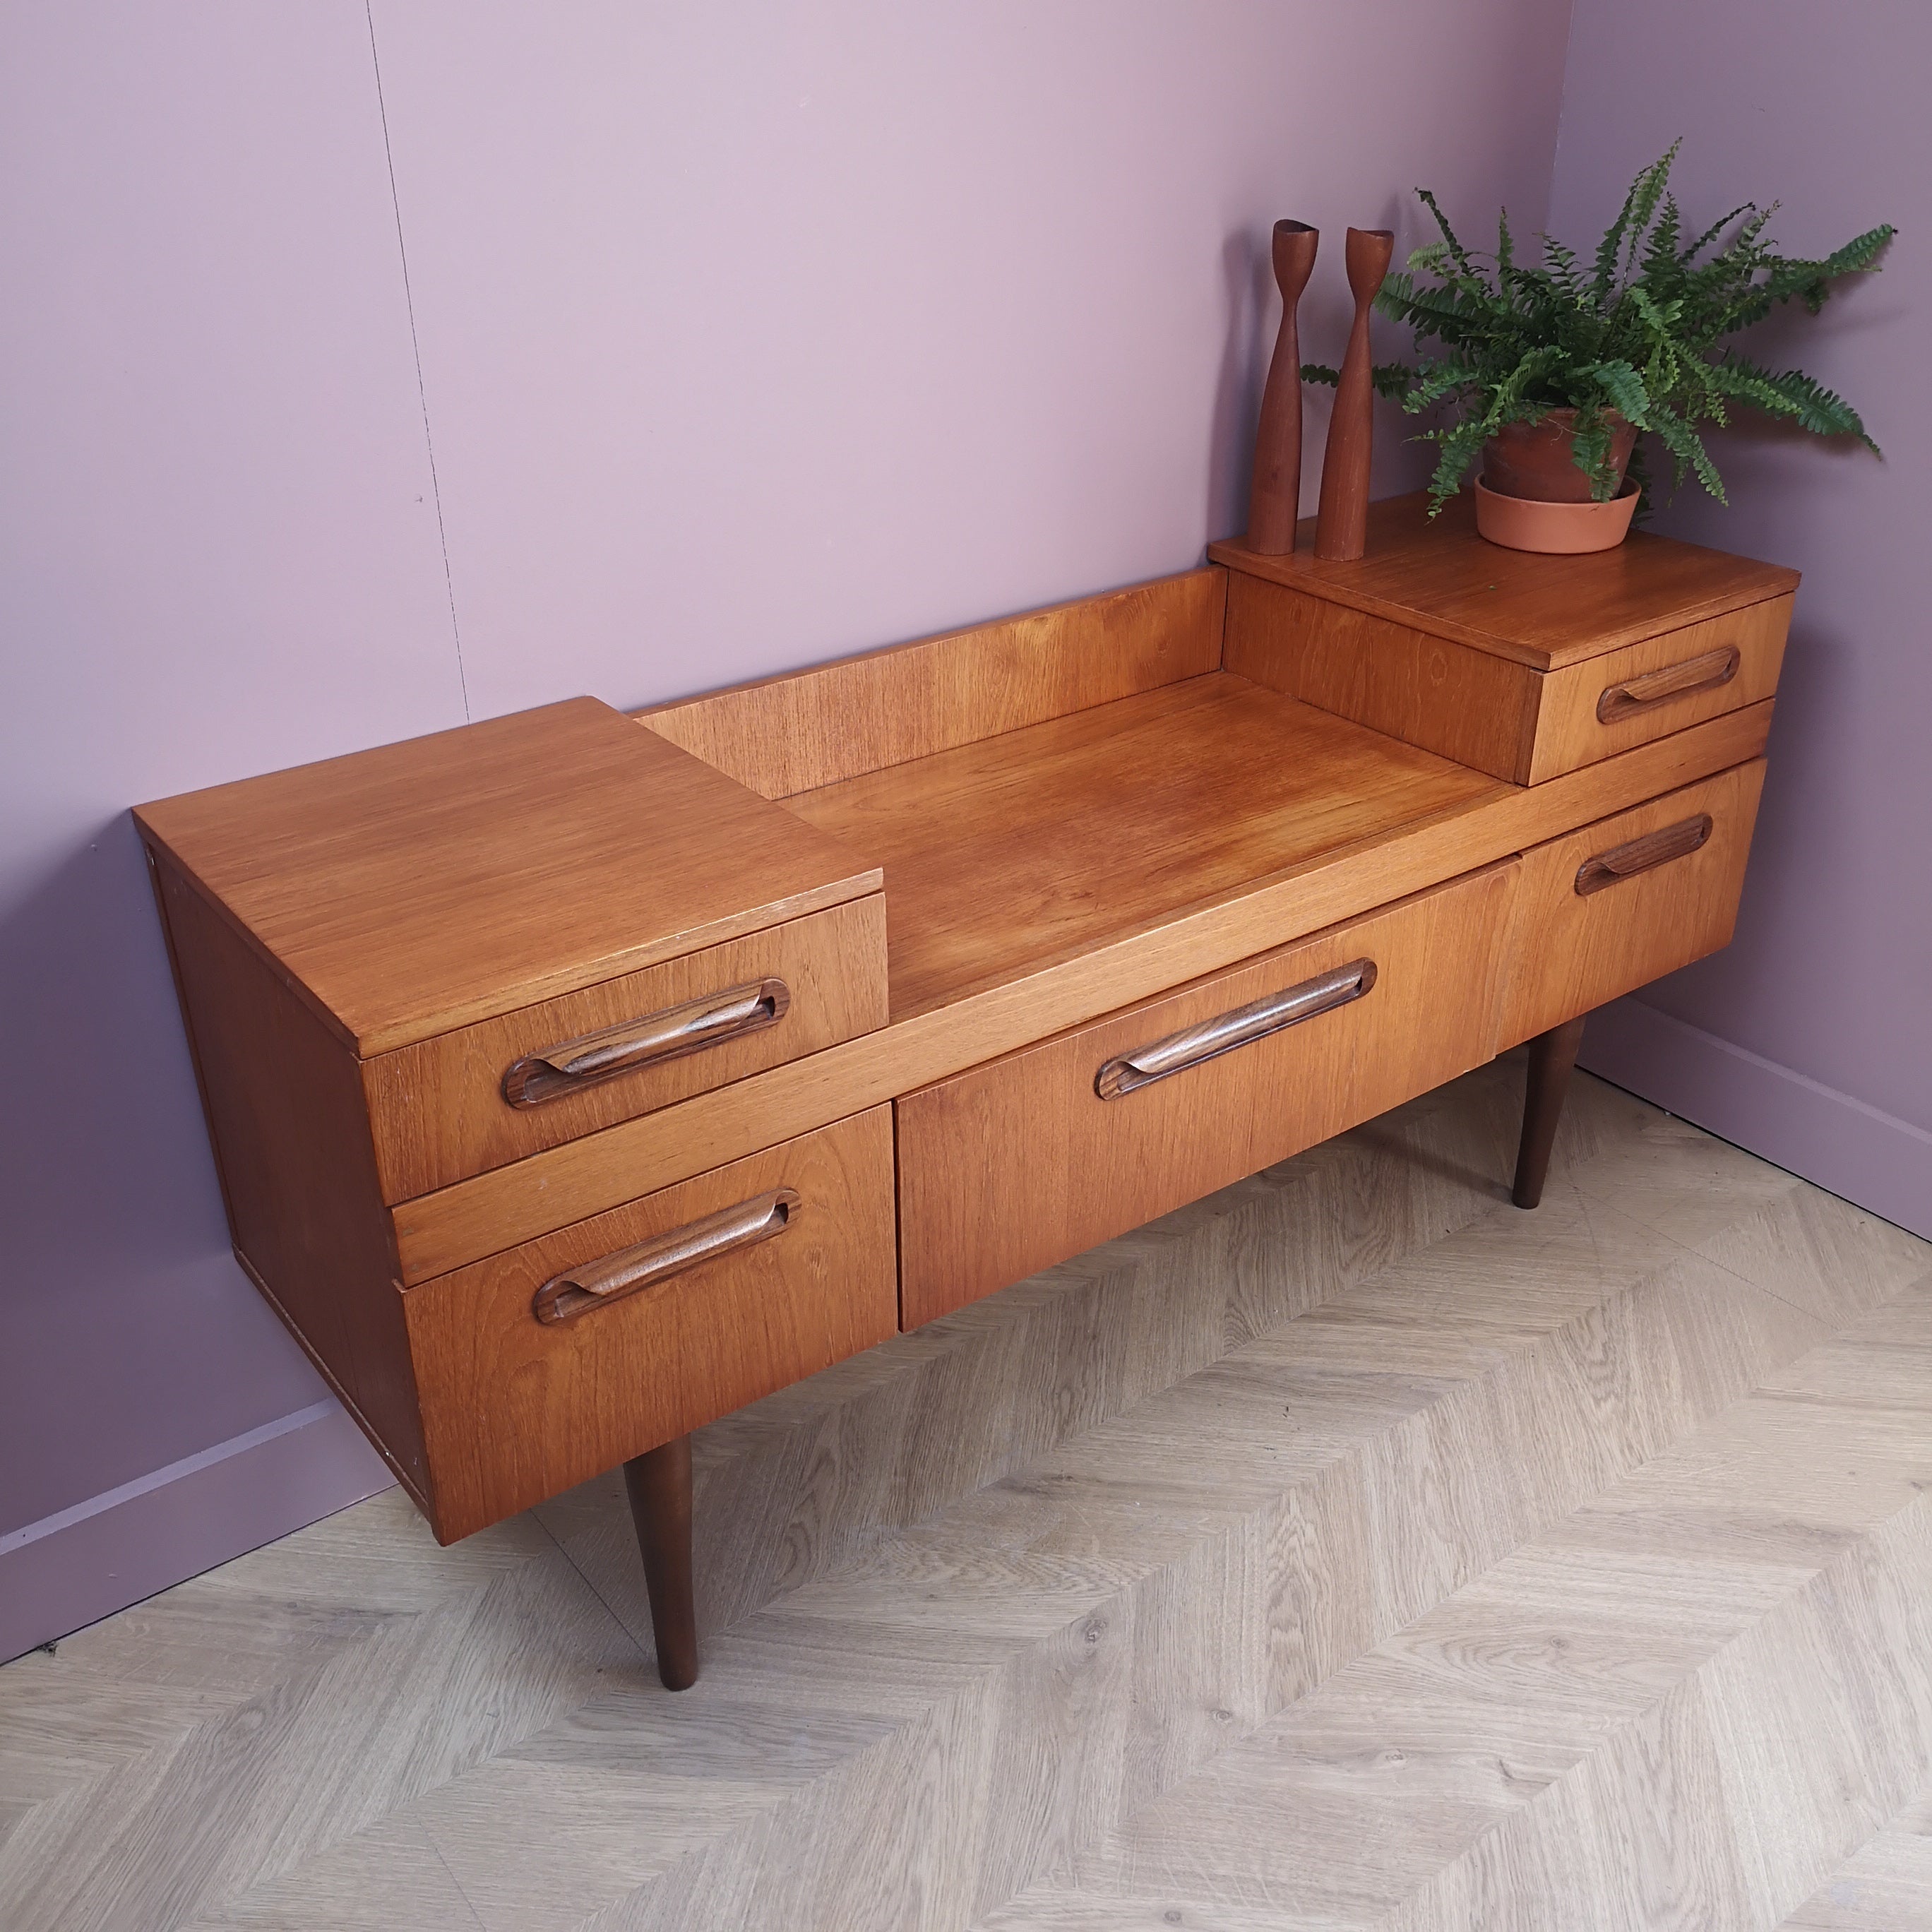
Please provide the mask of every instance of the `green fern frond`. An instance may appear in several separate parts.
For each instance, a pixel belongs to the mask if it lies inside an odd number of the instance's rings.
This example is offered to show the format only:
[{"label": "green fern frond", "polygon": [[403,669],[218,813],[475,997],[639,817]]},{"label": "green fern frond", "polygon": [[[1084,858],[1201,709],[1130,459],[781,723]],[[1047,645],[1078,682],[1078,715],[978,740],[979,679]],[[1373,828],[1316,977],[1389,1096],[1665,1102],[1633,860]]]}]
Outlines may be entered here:
[{"label": "green fern frond", "polygon": [[1728,504],[1721,480],[1700,438],[1690,427],[1672,412],[1660,407],[1653,411],[1653,428],[1674,460],[1675,487],[1681,487],[1687,471],[1694,472],[1706,490],[1720,504]]},{"label": "green fern frond", "polygon": [[1774,264],[1762,286],[1762,292],[1773,304],[1796,296],[1813,314],[1819,311],[1828,296],[1830,281],[1846,274],[1865,272],[1896,232],[1889,224],[1868,230],[1821,261],[1795,260]]},{"label": "green fern frond", "polygon": [[1562,290],[1565,295],[1580,301],[1585,286],[1582,271],[1574,250],[1546,236],[1543,238],[1546,274],[1551,284]]},{"label": "green fern frond", "polygon": [[1867,431],[1858,412],[1845,400],[1799,370],[1770,372],[1735,352],[1730,352],[1709,370],[1714,386],[1720,392],[1748,401],[1769,414],[1789,419],[1809,433],[1822,436],[1851,435],[1876,454],[1882,454]]},{"label": "green fern frond", "polygon": [[1376,307],[1390,319],[1409,325],[1419,335],[1434,335],[1454,340],[1456,332],[1472,324],[1486,321],[1482,312],[1457,291],[1424,290],[1412,284],[1406,274],[1390,276],[1376,298]]},{"label": "green fern frond", "polygon": [[1610,406],[1641,430],[1649,427],[1650,396],[1642,376],[1627,362],[1616,358],[1594,363],[1587,372],[1600,386]]},{"label": "green fern frond", "polygon": [[1448,430],[1426,433],[1425,440],[1436,441],[1438,446],[1438,460],[1428,488],[1432,500],[1430,514],[1432,518],[1439,513],[1442,504],[1460,491],[1465,476],[1487,436],[1479,419],[1466,418]]},{"label": "green fern frond", "polygon": [[1870,270],[1874,262],[1898,232],[1893,224],[1884,224],[1868,230],[1827,256],[1821,266],[1823,275],[1827,280]]},{"label": "green fern frond", "polygon": [[1644,274],[1647,279],[1669,274],[1681,259],[1680,250],[1682,218],[1675,196],[1666,196],[1660,215],[1644,245]]},{"label": "green fern frond", "polygon": [[1756,212],[1756,204],[1748,202],[1736,207],[1712,224],[1705,232],[1680,250],[1678,259],[1680,264],[1688,266],[1739,218]]},{"label": "green fern frond", "polygon": [[1481,370],[1473,364],[1450,358],[1432,364],[1424,364],[1412,374],[1412,381],[1400,399],[1408,413],[1418,414],[1439,401],[1462,390],[1479,386],[1482,380]]},{"label": "green fern frond", "polygon": [[[1371,381],[1376,392],[1388,399],[1406,404],[1414,388],[1418,371],[1406,364],[1387,363],[1374,365],[1371,371]],[[1299,371],[1302,381],[1330,386],[1340,386],[1340,370],[1327,364],[1303,363]]]},{"label": "green fern frond", "polygon": [[1631,191],[1631,218],[1625,260],[1625,272],[1636,262],[1642,238],[1648,230],[1667,187],[1670,172],[1683,142],[1681,135],[1657,161],[1639,175]]},{"label": "green fern frond", "polygon": [[1416,190],[1419,200],[1427,207],[1437,224],[1450,259],[1463,274],[1474,278],[1477,273],[1474,265],[1448,220],[1432,191],[1419,188]]},{"label": "green fern frond", "polygon": [[1658,160],[1640,172],[1633,183],[1617,215],[1600,241],[1594,260],[1591,294],[1600,305],[1608,299],[1621,274],[1626,274],[1665,190],[1670,169],[1682,143],[1681,136]]}]

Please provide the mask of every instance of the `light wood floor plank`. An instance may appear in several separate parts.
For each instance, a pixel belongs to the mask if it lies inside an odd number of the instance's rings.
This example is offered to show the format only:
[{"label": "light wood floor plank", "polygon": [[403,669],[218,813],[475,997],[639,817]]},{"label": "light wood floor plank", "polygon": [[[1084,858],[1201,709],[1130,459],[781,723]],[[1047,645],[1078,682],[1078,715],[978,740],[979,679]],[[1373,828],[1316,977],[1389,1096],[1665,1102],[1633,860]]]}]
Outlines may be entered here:
[{"label": "light wood floor plank", "polygon": [[[1772,1375],[1772,1383],[1586,1503],[1551,1534],[1532,1540],[1132,1816],[1036,1888],[984,1919],[990,1928],[1052,1923],[1057,1894],[1078,1894],[1088,1912],[1160,1898],[1186,1923],[1232,1907],[1293,1927],[1385,1926],[1423,1932],[1454,1927],[1772,1927],[1932,1770],[1932,1434],[1926,1406],[1932,1356],[1886,1348],[1891,1336],[1924,1332],[1931,1280]],[[1693,1508],[1780,1518],[1790,1509],[1804,1537],[1753,1548],[1723,1539],[1707,1554],[1678,1533]],[[1853,1442],[1850,1480],[1798,1481],[1826,1444]],[[1665,1547],[1647,1554],[1630,1533],[1665,1499],[1675,1503]],[[1814,1424],[1802,1442],[1759,1421],[1784,1422],[1802,1398]],[[1868,1383],[1846,1387],[1845,1356],[1876,1355]],[[1742,1438],[1758,1445],[1750,1460],[1710,1454]]]},{"label": "light wood floor plank", "polygon": [[1852,1856],[1780,1928],[1780,1932],[1925,1932],[1932,1927],[1932,1790],[1922,1792]]}]

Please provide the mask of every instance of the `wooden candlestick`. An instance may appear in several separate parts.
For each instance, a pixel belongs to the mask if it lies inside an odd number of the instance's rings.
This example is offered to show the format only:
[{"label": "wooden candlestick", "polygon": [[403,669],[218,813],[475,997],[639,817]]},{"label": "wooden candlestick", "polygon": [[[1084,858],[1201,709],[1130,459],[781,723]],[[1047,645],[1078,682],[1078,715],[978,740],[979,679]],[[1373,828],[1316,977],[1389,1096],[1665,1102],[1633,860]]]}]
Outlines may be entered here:
[{"label": "wooden candlestick", "polygon": [[1353,324],[1343,361],[1325,449],[1318,502],[1315,556],[1327,561],[1349,561],[1364,555],[1372,448],[1373,385],[1370,323],[1371,306],[1390,265],[1394,238],[1392,231],[1350,229],[1346,232],[1345,266],[1355,305]]},{"label": "wooden candlestick", "polygon": [[1263,554],[1282,554],[1292,551],[1298,514],[1301,458],[1301,383],[1297,307],[1315,263],[1319,231],[1298,220],[1280,220],[1273,225],[1272,263],[1283,304],[1280,329],[1265,383],[1255,449],[1247,539],[1250,548]]}]

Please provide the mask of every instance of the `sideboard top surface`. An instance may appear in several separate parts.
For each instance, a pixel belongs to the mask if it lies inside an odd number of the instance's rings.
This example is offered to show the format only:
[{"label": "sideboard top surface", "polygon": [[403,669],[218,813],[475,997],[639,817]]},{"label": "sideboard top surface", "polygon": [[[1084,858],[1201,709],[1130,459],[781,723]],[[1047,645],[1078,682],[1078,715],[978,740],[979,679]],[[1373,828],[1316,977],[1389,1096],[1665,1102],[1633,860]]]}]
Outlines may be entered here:
[{"label": "sideboard top surface", "polygon": [[340,1036],[367,1056],[878,890],[880,873],[826,836],[598,700],[586,697],[161,801],[136,809],[144,834],[291,978]]},{"label": "sideboard top surface", "polygon": [[820,788],[788,800],[789,810],[884,864],[890,929],[889,971],[893,1021],[913,1017],[1162,922],[1330,854],[1374,842],[1512,787],[1226,672],[1214,672]]},{"label": "sideboard top surface", "polygon": [[1301,524],[1293,554],[1262,556],[1238,538],[1210,544],[1209,556],[1228,567],[1548,671],[1796,590],[1797,572],[1640,531],[1614,549],[1588,555],[1544,556],[1503,548],[1476,536],[1472,496],[1456,497],[1432,520],[1426,496],[1419,493],[1370,505],[1366,556],[1352,562],[1322,562],[1312,555],[1313,519]]}]

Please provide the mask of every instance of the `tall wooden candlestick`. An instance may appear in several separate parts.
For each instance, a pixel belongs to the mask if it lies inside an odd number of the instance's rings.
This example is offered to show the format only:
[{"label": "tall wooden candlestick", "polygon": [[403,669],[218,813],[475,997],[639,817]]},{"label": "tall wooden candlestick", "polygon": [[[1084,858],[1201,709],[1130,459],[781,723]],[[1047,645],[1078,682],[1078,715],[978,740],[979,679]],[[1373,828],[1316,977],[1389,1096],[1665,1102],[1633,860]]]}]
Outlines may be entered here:
[{"label": "tall wooden candlestick", "polygon": [[1292,551],[1298,512],[1301,460],[1301,383],[1297,307],[1315,263],[1319,231],[1298,220],[1280,220],[1273,225],[1272,263],[1283,304],[1280,328],[1265,384],[1255,450],[1247,538],[1250,548],[1264,554],[1282,554]]},{"label": "tall wooden candlestick", "polygon": [[1359,560],[1364,553],[1372,446],[1373,392],[1370,324],[1371,306],[1390,265],[1394,238],[1392,231],[1349,229],[1346,234],[1345,266],[1356,308],[1343,362],[1325,448],[1318,502],[1315,556],[1327,561]]}]

